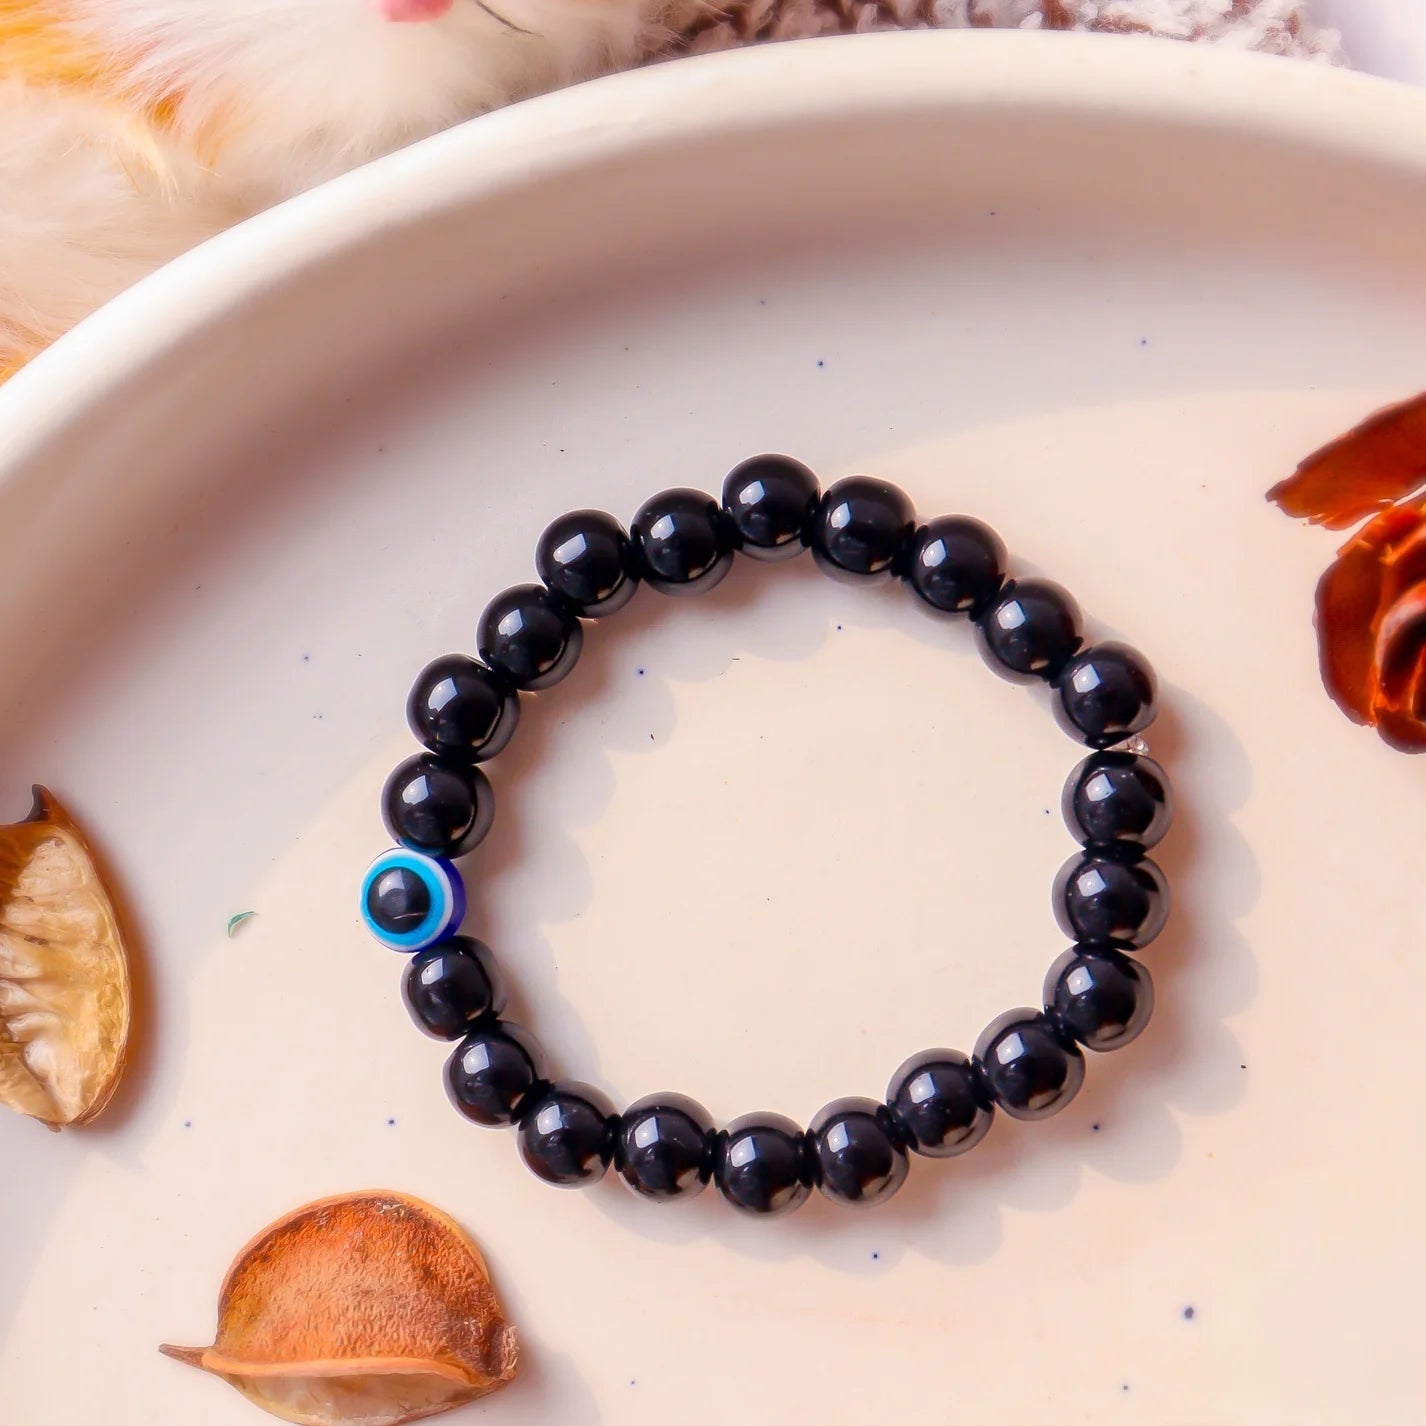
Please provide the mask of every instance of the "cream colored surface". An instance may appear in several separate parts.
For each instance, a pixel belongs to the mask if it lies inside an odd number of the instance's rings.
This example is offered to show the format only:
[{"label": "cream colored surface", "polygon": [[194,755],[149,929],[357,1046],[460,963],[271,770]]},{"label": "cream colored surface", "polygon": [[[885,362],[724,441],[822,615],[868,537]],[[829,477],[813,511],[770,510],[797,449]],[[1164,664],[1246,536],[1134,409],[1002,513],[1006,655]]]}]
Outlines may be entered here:
[{"label": "cream colored surface", "polygon": [[[24,1122],[1,1122],[0,1389],[5,1419],[45,1426],[238,1426],[253,1408],[156,1354],[159,1340],[204,1340],[222,1270],[252,1231],[309,1197],[378,1184],[429,1198],[477,1235],[527,1347],[527,1373],[469,1416],[507,1423],[1055,1422],[1165,1426],[1407,1426],[1423,1422],[1420,1007],[1425,1001],[1419,842],[1426,764],[1395,755],[1335,713],[1316,680],[1310,597],[1335,541],[1278,516],[1261,494],[1303,454],[1377,402],[1426,382],[1426,97],[1346,75],[1175,48],[1016,36],[918,34],[748,53],[630,76],[498,114],[308,197],[210,245],[102,313],[0,392],[4,799],[17,816],[30,778],[46,779],[112,856],[151,953],[149,1045],[107,1127],[54,1139]],[[426,656],[468,643],[482,601],[520,577],[544,521],[576,503],[630,511],[662,484],[712,484],[735,459],[766,446],[793,449],[830,475],[868,467],[903,483],[924,511],[972,510],[1155,661],[1168,687],[1153,745],[1175,772],[1183,812],[1163,855],[1178,900],[1171,928],[1150,953],[1162,1007],[1144,1041],[1092,1066],[1082,1098],[1051,1124],[1000,1127],[971,1158],[915,1171],[892,1206],[858,1217],[816,1203],[791,1223],[736,1223],[711,1194],[680,1211],[638,1205],[616,1184],[564,1195],[531,1181],[508,1138],[460,1123],[442,1100],[441,1050],[412,1031],[397,998],[400,961],[364,937],[353,910],[356,878],[383,841],[374,805],[383,773],[404,750],[403,691]],[[509,965],[524,1011],[563,1068],[626,1097],[677,1086],[725,1117],[761,1105],[806,1117],[834,1093],[878,1093],[901,1056],[938,1041],[965,1046],[998,1008],[1032,1001],[1061,941],[1047,907],[1050,878],[1071,847],[1055,804],[1076,752],[1034,698],[985,672],[960,627],[925,620],[903,597],[747,566],[706,600],[667,607],[650,595],[593,637],[576,675],[536,703],[497,769],[498,828],[471,864],[472,922]]]}]

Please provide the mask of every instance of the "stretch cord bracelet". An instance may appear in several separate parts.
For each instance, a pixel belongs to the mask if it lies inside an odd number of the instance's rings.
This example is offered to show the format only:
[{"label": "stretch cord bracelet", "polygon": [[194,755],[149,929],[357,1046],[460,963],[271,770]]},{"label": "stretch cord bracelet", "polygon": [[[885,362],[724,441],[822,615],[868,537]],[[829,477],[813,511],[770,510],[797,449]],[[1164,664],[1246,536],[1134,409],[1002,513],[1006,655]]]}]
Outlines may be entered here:
[{"label": "stretch cord bracelet", "polygon": [[[736,467],[724,484],[721,505],[706,493],[676,488],[647,501],[627,532],[608,514],[579,510],[555,521],[537,543],[536,566],[543,583],[518,586],[497,596],[479,619],[477,659],[447,654],[423,670],[408,700],[408,721],[428,750],[400,764],[383,790],[384,820],[401,845],[375,860],[362,883],[361,908],[367,926],[385,946],[414,954],[403,987],[417,1024],[434,1037],[459,1042],[446,1066],[447,1089],[457,1110],[480,1125],[515,1125],[521,1154],[535,1175],[561,1187],[594,1183],[612,1163],[632,1191],[657,1201],[691,1197],[712,1181],[735,1208],[763,1216],[792,1210],[816,1187],[836,1202],[866,1206],[892,1196],[908,1174],[908,1152],[939,1159],[962,1154],[985,1137],[997,1109],[1018,1119],[1041,1119],[1064,1107],[1084,1081],[1083,1048],[1104,1052],[1130,1043],[1150,1018],[1153,995],[1149,974],[1131,955],[1158,935],[1169,913],[1166,878],[1146,854],[1168,831],[1173,801],[1164,769],[1140,752],[1115,748],[1147,728],[1156,711],[1156,680],[1142,656],[1120,643],[1082,644],[1078,609],[1066,591],[1043,579],[1006,580],[1004,544],[985,524],[957,515],[918,525],[909,498],[885,482],[860,476],[841,480],[822,493],[809,469],[785,456],[761,456]],[[1043,1010],[1012,1009],[985,1027],[971,1057],[945,1048],[922,1052],[896,1070],[883,1101],[845,1097],[825,1107],[804,1131],[783,1116],[758,1112],[716,1130],[704,1108],[680,1094],[655,1094],[617,1114],[604,1094],[584,1084],[548,1078],[543,1053],[529,1032],[500,1018],[507,998],[492,953],[481,941],[458,934],[466,898],[453,860],[476,847],[492,825],[492,790],[478,764],[504,749],[517,725],[520,694],[549,687],[570,672],[582,646],[582,622],[621,609],[641,582],[664,594],[693,594],[717,585],[737,552],[776,561],[808,547],[825,571],[852,581],[899,577],[934,611],[971,618],[987,663],[1013,681],[1050,683],[1058,722],[1095,751],[1071,773],[1061,801],[1066,822],[1084,849],[1061,869],[1052,891],[1057,919],[1074,943],[1047,972]]]}]

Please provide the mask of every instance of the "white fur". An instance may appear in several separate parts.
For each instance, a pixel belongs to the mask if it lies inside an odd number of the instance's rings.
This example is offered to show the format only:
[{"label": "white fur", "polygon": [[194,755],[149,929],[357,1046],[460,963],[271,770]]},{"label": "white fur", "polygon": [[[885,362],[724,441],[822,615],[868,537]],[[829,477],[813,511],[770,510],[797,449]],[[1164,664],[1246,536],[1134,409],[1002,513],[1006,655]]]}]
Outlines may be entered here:
[{"label": "white fur", "polygon": [[244,215],[207,176],[175,154],[165,183],[152,178],[149,156],[138,152],[107,106],[0,82],[0,377],[114,295],[164,261]]},{"label": "white fur", "polygon": [[0,79],[0,377],[146,272],[239,218],[367,160],[513,99],[636,61],[641,36],[649,32],[648,0],[491,0],[492,7],[527,34],[512,30],[470,0],[456,0],[448,16],[425,23],[389,23],[368,0],[34,0],[40,8],[62,4],[80,42],[110,56],[149,96],[182,95],[171,137],[152,141],[118,105]]},{"label": "white fur", "polygon": [[421,23],[390,23],[369,0],[69,0],[79,14],[81,29],[158,93],[178,78],[185,93],[179,131],[196,137],[214,123],[233,135],[221,151],[220,170],[226,180],[247,186],[259,202],[282,196],[512,99],[633,61],[643,25],[643,0],[490,0],[491,7],[527,34],[508,28],[472,0],[457,0],[445,18]]},{"label": "white fur", "polygon": [[65,16],[79,44],[106,56],[151,100],[179,98],[170,132],[153,136],[119,105],[85,94],[40,90],[0,78],[0,378],[103,302],[164,261],[243,216],[383,153],[513,99],[652,57],[767,38],[896,25],[1053,24],[1110,28],[1140,27],[1283,50],[1319,48],[1319,39],[1299,23],[1298,0],[930,0],[665,0],[487,0],[508,25],[473,0],[453,0],[448,14],[423,22],[393,23],[379,9],[440,12],[440,4],[397,4],[397,0],[32,0],[38,14]]}]

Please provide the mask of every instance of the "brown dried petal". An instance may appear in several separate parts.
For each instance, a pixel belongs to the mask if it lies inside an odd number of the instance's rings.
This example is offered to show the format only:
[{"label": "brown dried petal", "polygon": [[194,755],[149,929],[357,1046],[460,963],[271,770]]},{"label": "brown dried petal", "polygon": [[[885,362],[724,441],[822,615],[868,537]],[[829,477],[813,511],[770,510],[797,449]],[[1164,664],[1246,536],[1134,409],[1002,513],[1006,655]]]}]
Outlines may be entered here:
[{"label": "brown dried petal", "polygon": [[122,1073],[130,1030],[131,994],[129,967],[113,906],[80,832],[49,792],[36,787],[34,808],[28,821],[0,828],[0,1104],[56,1127],[91,1122],[108,1104]]},{"label": "brown dried petal", "polygon": [[388,1192],[369,1192],[320,1201],[300,1209],[262,1232],[239,1254],[220,1291],[218,1336],[207,1349],[161,1348],[165,1353],[220,1376],[274,1416],[306,1426],[392,1426],[448,1410],[492,1391],[512,1378],[518,1361],[515,1333],[506,1321],[477,1248],[447,1216],[415,1199]]},{"label": "brown dried petal", "polygon": [[1426,393],[1384,410],[1304,460],[1295,474],[1269,490],[1267,498],[1288,514],[1334,529],[1343,529],[1405,497],[1426,482]]}]

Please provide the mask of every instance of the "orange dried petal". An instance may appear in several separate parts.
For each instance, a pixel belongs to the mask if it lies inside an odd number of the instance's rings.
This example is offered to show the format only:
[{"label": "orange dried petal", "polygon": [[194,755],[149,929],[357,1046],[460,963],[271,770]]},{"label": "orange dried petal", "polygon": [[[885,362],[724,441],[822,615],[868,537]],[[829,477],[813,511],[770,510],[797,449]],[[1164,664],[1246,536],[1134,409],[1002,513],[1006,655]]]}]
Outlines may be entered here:
[{"label": "orange dried petal", "polygon": [[450,1218],[416,1199],[389,1192],[366,1192],[311,1203],[266,1229],[240,1252],[220,1291],[218,1337],[209,1349],[161,1348],[166,1353],[221,1377],[270,1413],[303,1426],[392,1426],[448,1410],[487,1394],[512,1378],[517,1365],[517,1346],[476,1247]]},{"label": "orange dried petal", "polygon": [[1401,750],[1426,751],[1426,583],[1417,582],[1385,610],[1380,620],[1376,640],[1377,688],[1374,703],[1375,720],[1383,738]]},{"label": "orange dried petal", "polygon": [[1426,482],[1426,393],[1382,411],[1304,460],[1295,474],[1269,490],[1267,498],[1288,514],[1334,529],[1343,529],[1405,497]]},{"label": "orange dried petal", "polygon": [[1374,722],[1375,666],[1375,624],[1384,576],[1378,550],[1360,536],[1346,544],[1319,582],[1316,597],[1316,623],[1321,674],[1328,693],[1346,715],[1358,724]]},{"label": "orange dried petal", "polygon": [[1416,586],[1426,582],[1426,504],[1396,505],[1372,521],[1362,532],[1362,538],[1371,533],[1384,568],[1383,607],[1393,603]]}]

